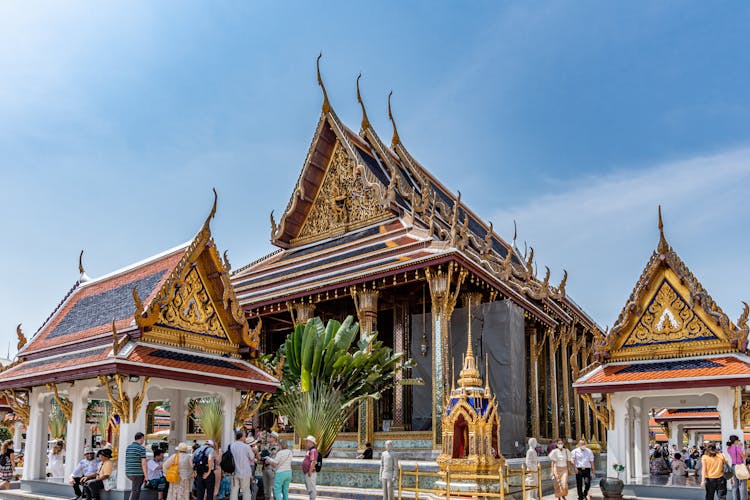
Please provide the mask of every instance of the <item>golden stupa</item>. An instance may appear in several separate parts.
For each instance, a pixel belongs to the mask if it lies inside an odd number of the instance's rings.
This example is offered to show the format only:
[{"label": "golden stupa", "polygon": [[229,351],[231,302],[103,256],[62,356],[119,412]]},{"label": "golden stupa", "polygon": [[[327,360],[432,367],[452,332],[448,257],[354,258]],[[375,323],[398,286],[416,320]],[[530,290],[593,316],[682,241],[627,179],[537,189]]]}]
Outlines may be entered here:
[{"label": "golden stupa", "polygon": [[500,422],[496,398],[490,391],[487,362],[485,371],[486,383],[481,379],[472,347],[471,318],[471,307],[469,308],[468,344],[457,383],[457,389],[452,382],[450,395],[445,405],[445,412],[442,418],[442,452],[436,460],[442,473],[449,469],[453,473],[497,474],[500,467],[504,466],[505,460],[499,451],[500,435]]}]

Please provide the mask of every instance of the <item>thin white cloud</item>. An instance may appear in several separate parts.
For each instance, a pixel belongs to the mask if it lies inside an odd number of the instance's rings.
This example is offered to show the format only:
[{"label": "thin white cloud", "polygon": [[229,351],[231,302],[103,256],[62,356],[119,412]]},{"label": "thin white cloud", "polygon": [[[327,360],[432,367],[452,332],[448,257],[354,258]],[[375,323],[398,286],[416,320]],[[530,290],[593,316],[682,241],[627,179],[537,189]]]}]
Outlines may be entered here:
[{"label": "thin white cloud", "polygon": [[560,274],[563,267],[570,272],[569,292],[599,323],[610,324],[619,313],[658,240],[657,223],[657,205],[662,204],[668,240],[702,283],[731,317],[739,314],[741,300],[750,300],[750,268],[747,264],[746,250],[750,237],[746,230],[750,209],[750,149],[739,149],[718,154],[671,162],[637,170],[622,170],[612,175],[575,179],[561,184],[558,192],[542,196],[506,210],[498,209],[493,219],[498,227],[512,228],[513,220],[518,221],[520,242],[526,240],[534,247],[540,264],[548,264]]}]

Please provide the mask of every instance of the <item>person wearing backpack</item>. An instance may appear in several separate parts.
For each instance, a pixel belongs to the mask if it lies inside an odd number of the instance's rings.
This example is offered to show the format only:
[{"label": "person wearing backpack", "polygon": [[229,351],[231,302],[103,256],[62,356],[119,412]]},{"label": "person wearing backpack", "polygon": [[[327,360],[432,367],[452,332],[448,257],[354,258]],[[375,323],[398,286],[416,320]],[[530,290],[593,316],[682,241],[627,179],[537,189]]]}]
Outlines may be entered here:
[{"label": "person wearing backpack", "polygon": [[[254,498],[252,490],[252,485],[254,481],[254,469],[255,457],[250,445],[246,441],[246,436],[243,430],[238,430],[235,434],[235,441],[229,445],[227,451],[222,458],[222,467],[226,473],[232,474],[230,496],[230,500],[238,500],[240,489],[242,492],[243,500],[251,500]],[[229,467],[229,461],[227,455],[232,456],[232,463]],[[227,468],[224,467],[226,462]]]},{"label": "person wearing backpack", "polygon": [[322,458],[316,446],[317,442],[314,436],[310,435],[305,438],[307,451],[302,463],[302,469],[304,477],[305,485],[310,500],[315,500],[317,495],[316,487],[317,475],[322,464]]},{"label": "person wearing backpack", "polygon": [[169,483],[167,495],[167,500],[190,500],[193,471],[192,453],[190,447],[187,443],[181,443],[177,446],[176,453],[169,457],[164,463],[165,477]]},{"label": "person wearing backpack", "polygon": [[193,467],[195,474],[195,478],[194,487],[197,500],[213,500],[214,496],[214,490],[216,485],[214,444],[212,440],[206,440],[193,454]]}]

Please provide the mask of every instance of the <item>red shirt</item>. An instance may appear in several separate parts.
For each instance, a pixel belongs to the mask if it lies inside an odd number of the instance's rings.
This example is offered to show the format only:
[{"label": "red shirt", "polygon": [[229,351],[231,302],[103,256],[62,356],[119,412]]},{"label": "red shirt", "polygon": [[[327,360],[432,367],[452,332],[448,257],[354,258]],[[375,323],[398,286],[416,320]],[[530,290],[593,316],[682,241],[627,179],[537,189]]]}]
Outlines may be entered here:
[{"label": "red shirt", "polygon": [[314,446],[307,450],[306,454],[302,462],[302,470],[304,474],[308,474],[311,470],[311,466],[313,471],[316,463],[317,463],[318,449]]}]

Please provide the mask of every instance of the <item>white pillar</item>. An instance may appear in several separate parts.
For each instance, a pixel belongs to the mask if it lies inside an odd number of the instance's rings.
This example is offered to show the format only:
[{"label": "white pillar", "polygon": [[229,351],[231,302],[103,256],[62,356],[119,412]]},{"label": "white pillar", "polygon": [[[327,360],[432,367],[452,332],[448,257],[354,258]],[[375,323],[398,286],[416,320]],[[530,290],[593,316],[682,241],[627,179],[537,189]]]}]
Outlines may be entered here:
[{"label": "white pillar", "polygon": [[66,478],[70,476],[79,460],[82,459],[84,443],[84,432],[89,390],[81,384],[74,384],[68,391],[68,397],[72,404],[72,410],[71,419],[67,425],[65,476]]},{"label": "white pillar", "polygon": [[224,421],[223,419],[222,440],[221,446],[224,450],[233,441],[234,431],[234,423],[235,411],[240,399],[241,395],[240,391],[231,389],[222,394]]},{"label": "white pillar", "polygon": [[635,476],[634,458],[633,423],[633,410],[630,401],[626,401],[625,406],[625,421],[624,430],[625,450],[626,462],[625,477],[630,478],[634,478]]},{"label": "white pillar", "polygon": [[688,445],[690,447],[692,447],[696,445],[696,432],[695,430],[691,430],[688,434],[689,434],[689,438]]},{"label": "white pillar", "polygon": [[23,423],[21,420],[17,420],[14,422],[13,445],[14,450],[21,450],[24,448],[23,443]]},{"label": "white pillar", "polygon": [[47,444],[49,411],[48,396],[42,392],[44,388],[40,387],[33,387],[29,397],[30,412],[29,423],[27,427],[27,439],[25,451],[23,474],[23,479],[27,480],[40,479],[44,478],[46,474]]},{"label": "white pillar", "polygon": [[[739,414],[734,416],[735,393],[734,388],[729,387],[725,388],[720,388],[715,391],[718,398],[717,410],[720,416],[722,440],[722,446],[729,440],[729,436],[733,434],[742,437],[743,431],[739,422]],[[739,424],[735,428],[735,418]]]},{"label": "white pillar", "polygon": [[616,464],[626,465],[626,451],[626,418],[627,408],[624,395],[615,393],[612,397],[612,404],[614,415],[614,430],[607,429],[607,471],[598,471],[607,474],[614,469],[611,468]]},{"label": "white pillar", "polygon": [[647,448],[644,448],[644,431],[642,423],[643,422],[642,399],[632,399],[631,403],[633,411],[633,436],[635,468],[634,473],[637,478],[644,476],[644,465],[643,456],[648,454]]},{"label": "white pillar", "polygon": [[673,421],[668,423],[669,429],[669,434],[668,445],[670,452],[672,448],[672,446],[677,444],[677,423]]},{"label": "white pillar", "polygon": [[[139,432],[145,433],[145,417],[146,411],[149,401],[147,395],[144,395],[144,399],[138,413],[131,423],[121,422],[119,432],[118,454],[116,488],[119,490],[126,490],[130,488],[130,483],[125,473],[125,452],[128,445],[133,442],[135,434]],[[143,381],[142,379],[137,382],[126,382],[124,388],[131,399],[131,403],[134,395],[139,394],[143,386]]]}]

